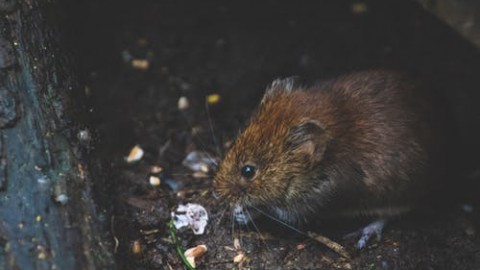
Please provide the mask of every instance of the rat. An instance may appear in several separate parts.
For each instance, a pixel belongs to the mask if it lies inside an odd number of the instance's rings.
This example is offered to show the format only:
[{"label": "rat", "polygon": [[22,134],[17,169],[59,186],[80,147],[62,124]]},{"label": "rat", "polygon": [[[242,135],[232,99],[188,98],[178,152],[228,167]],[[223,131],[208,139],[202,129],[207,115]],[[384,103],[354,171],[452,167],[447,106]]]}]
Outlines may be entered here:
[{"label": "rat", "polygon": [[[438,95],[403,73],[383,70],[371,70],[351,73],[308,86],[297,85],[295,78],[277,79],[267,89],[258,107],[251,117],[246,127],[236,139],[222,160],[213,181],[216,194],[235,208],[235,212],[243,213],[242,209],[253,209],[293,226],[301,226],[322,218],[347,217],[368,217],[375,221],[363,229],[363,234],[357,245],[361,249],[372,234],[380,235],[386,219],[400,216],[429,200],[428,194],[437,188],[445,175],[445,125],[436,102]],[[237,214],[237,221],[246,223],[249,219]]]}]

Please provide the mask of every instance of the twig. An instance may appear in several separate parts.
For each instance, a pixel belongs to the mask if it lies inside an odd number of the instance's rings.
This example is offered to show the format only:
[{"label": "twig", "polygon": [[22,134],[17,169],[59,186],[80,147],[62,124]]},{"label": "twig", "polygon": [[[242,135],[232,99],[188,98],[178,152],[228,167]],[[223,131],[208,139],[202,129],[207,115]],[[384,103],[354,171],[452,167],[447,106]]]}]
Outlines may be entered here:
[{"label": "twig", "polygon": [[343,257],[348,259],[352,259],[351,258],[349,254],[343,246],[336,242],[322,235],[316,234],[318,233],[308,232],[307,235],[312,239],[313,239],[329,248],[337,253]]}]

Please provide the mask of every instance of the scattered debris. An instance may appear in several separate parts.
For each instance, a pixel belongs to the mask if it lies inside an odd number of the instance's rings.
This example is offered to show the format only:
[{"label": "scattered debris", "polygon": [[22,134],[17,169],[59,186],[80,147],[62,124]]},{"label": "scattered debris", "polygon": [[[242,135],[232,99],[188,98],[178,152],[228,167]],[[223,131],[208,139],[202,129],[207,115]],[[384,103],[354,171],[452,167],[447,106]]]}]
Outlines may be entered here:
[{"label": "scattered debris", "polygon": [[178,109],[181,110],[185,110],[189,108],[189,102],[187,98],[188,97],[183,96],[179,98],[178,103]]},{"label": "scattered debris", "polygon": [[155,176],[150,176],[149,178],[149,182],[151,186],[159,186],[161,183],[161,179],[159,177]]},{"label": "scattered debris", "polygon": [[217,162],[211,155],[206,152],[200,151],[191,151],[182,162],[182,164],[191,170],[196,172],[198,171],[202,172],[207,173],[209,172],[211,167],[216,165],[218,163]]},{"label": "scattered debris", "polygon": [[141,240],[136,240],[134,241],[133,241],[131,250],[133,254],[137,254],[136,255],[141,253],[143,249],[143,247],[140,241]]},{"label": "scattered debris", "polygon": [[209,105],[213,105],[217,104],[220,100],[220,95],[218,94],[211,94],[206,97],[206,100]]},{"label": "scattered debris", "polygon": [[183,227],[188,226],[193,230],[194,234],[199,235],[203,234],[206,226],[208,222],[208,214],[204,207],[198,204],[188,203],[185,205],[180,204],[176,210],[177,211],[170,213],[174,221],[175,228],[178,229]]},{"label": "scattered debris", "polygon": [[246,257],[244,252],[242,251],[241,251],[233,258],[233,262],[235,263],[239,263],[243,262]]},{"label": "scattered debris", "polygon": [[158,229],[153,229],[149,230],[140,230],[140,232],[144,235],[150,235],[160,233],[160,230]]},{"label": "scattered debris", "polygon": [[61,204],[62,205],[68,204],[67,203],[69,199],[69,197],[65,194],[59,194],[59,195],[55,197],[55,201]]},{"label": "scattered debris", "polygon": [[132,163],[138,161],[143,157],[144,153],[143,149],[138,145],[135,145],[131,150],[129,154],[125,159],[127,163]]},{"label": "scattered debris", "polygon": [[79,130],[77,134],[77,138],[81,141],[88,142],[91,140],[91,135],[88,129],[83,129],[85,130]]},{"label": "scattered debris", "polygon": [[321,243],[327,247],[334,251],[343,257],[347,259],[351,258],[349,254],[343,246],[336,242],[322,235],[316,233],[310,232],[308,232],[308,236],[316,241]]},{"label": "scattered debris", "polygon": [[153,165],[152,167],[151,165],[150,173],[154,174],[158,174],[162,172],[163,172],[163,168],[159,166],[155,165]]},{"label": "scattered debris", "polygon": [[297,250],[301,250],[305,249],[306,246],[305,243],[299,243],[301,244],[297,244],[296,248]]},{"label": "scattered debris", "polygon": [[179,190],[183,188],[184,184],[184,183],[178,180],[177,180],[170,178],[165,178],[163,182],[174,192],[178,192]]},{"label": "scattered debris", "polygon": [[150,64],[148,60],[146,59],[133,59],[131,62],[131,64],[134,69],[141,70],[147,70],[149,68]]},{"label": "scattered debris", "polygon": [[206,253],[208,249],[207,249],[206,245],[198,245],[198,246],[188,249],[184,252],[184,255],[192,267],[196,267],[196,265],[195,260],[201,257]]},{"label": "scattered debris", "polygon": [[241,247],[239,238],[235,237],[237,238],[234,238],[234,243],[233,241],[234,245],[234,249],[237,250],[241,250]]},{"label": "scattered debris", "polygon": [[196,171],[198,172],[195,172],[191,175],[195,178],[208,178],[209,176],[206,172],[200,171]]}]

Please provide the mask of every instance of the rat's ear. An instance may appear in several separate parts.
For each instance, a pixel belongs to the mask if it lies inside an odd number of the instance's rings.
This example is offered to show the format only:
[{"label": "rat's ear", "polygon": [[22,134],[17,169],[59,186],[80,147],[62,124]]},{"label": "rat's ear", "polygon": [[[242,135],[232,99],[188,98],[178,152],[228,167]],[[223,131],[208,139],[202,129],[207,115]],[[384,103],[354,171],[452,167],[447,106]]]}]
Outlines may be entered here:
[{"label": "rat's ear", "polygon": [[308,119],[303,121],[299,124],[294,126],[289,130],[289,134],[287,138],[287,146],[289,150],[299,154],[305,155],[308,159],[314,163],[322,160],[325,151],[329,140],[329,136],[323,127],[317,121]]},{"label": "rat's ear", "polygon": [[293,76],[287,78],[281,79],[279,78],[275,80],[268,86],[262,99],[262,103],[264,103],[272,97],[279,94],[284,93],[289,93],[293,91],[297,88],[299,87],[299,77],[297,76]]}]

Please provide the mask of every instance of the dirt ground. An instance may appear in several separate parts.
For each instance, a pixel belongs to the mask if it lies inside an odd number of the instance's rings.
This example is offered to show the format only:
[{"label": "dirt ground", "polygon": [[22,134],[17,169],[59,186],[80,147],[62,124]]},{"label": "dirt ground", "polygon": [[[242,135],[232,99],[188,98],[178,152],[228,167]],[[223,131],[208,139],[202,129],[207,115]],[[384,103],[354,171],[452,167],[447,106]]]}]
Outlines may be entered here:
[{"label": "dirt ground", "polygon": [[[112,234],[118,242],[116,252],[120,269],[185,269],[169,236],[168,223],[171,211],[180,203],[193,202],[205,206],[210,217],[205,235],[195,235],[189,230],[176,231],[182,251],[201,243],[207,245],[208,251],[197,263],[198,269],[480,269],[479,208],[479,185],[470,185],[479,178],[474,169],[478,162],[480,114],[477,107],[480,83],[480,56],[479,51],[442,23],[410,1],[260,1],[110,1],[80,1],[72,6],[72,21],[74,28],[69,39],[78,56],[79,66],[90,97],[93,126],[98,133],[95,151],[110,165],[109,181],[113,205]],[[265,88],[274,78],[295,75],[311,80],[318,80],[350,71],[370,68],[394,68],[418,74],[447,96],[454,110],[461,139],[457,142],[462,154],[462,171],[454,181],[469,180],[467,190],[456,204],[421,215],[414,215],[389,223],[380,242],[372,241],[363,251],[355,250],[353,240],[341,237],[365,224],[361,221],[345,221],[318,228],[318,232],[326,235],[346,247],[352,258],[347,259],[300,234],[271,222],[259,223],[259,233],[253,228],[242,228],[232,222],[231,214],[213,198],[211,181],[214,170],[205,175],[195,175],[181,163],[192,150],[205,151],[218,158],[246,122],[251,111],[259,101]],[[129,164],[123,159],[134,145],[139,145],[146,152],[139,162]],[[152,166],[162,166],[159,187],[149,184]],[[247,256],[241,264],[232,262],[239,251],[233,248],[235,238],[239,239],[241,250]],[[212,94],[218,94],[221,101],[206,108],[205,98]],[[189,106],[185,111],[177,109],[180,96],[188,98]],[[214,136],[210,130],[209,119],[212,123]]]}]

